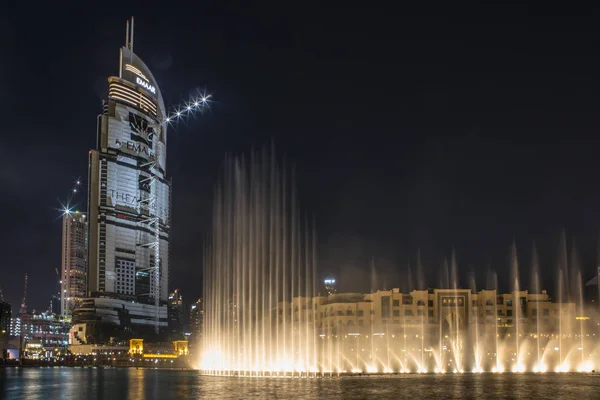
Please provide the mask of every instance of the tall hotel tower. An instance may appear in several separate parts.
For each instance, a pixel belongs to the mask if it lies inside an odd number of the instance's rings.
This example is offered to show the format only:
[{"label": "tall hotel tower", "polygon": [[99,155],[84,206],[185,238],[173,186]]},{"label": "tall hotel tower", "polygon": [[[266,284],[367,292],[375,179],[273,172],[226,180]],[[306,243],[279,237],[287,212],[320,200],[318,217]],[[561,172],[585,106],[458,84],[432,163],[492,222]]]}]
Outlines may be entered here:
[{"label": "tall hotel tower", "polygon": [[63,215],[62,222],[62,249],[61,272],[60,282],[61,286],[60,297],[61,303],[60,308],[62,316],[66,316],[71,314],[72,309],[80,305],[82,299],[86,297],[87,291],[87,242],[88,226],[85,214],[78,212],[67,212]]},{"label": "tall hotel tower", "polygon": [[[89,152],[89,255],[88,290],[91,297],[109,296],[131,299],[135,296],[141,303],[157,305],[168,299],[170,208],[170,183],[166,175],[166,147],[167,133],[165,107],[160,90],[149,68],[133,51],[133,19],[127,25],[126,45],[120,49],[119,75],[108,78],[108,97],[97,123],[97,149]],[[156,322],[160,318],[156,307]]]}]

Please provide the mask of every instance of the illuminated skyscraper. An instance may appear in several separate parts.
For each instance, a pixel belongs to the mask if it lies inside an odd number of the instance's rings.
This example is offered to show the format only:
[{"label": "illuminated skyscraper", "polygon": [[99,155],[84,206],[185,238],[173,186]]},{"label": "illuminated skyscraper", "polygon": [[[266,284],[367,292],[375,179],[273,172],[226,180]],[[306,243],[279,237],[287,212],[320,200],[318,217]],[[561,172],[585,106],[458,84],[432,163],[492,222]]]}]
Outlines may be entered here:
[{"label": "illuminated skyscraper", "polygon": [[193,344],[197,344],[202,338],[204,331],[204,309],[203,305],[202,298],[200,298],[195,303],[191,305],[190,309],[189,322],[189,329],[191,333],[191,340]]},{"label": "illuminated skyscraper", "polygon": [[[147,66],[133,51],[133,18],[127,28],[126,45],[121,48],[118,75],[108,78],[108,96],[97,124],[97,148],[89,152],[89,259],[88,290],[93,298],[95,292],[131,296],[156,306],[155,325],[159,318],[159,301],[167,301],[169,281],[170,182],[166,174],[166,153],[167,127],[164,101],[155,79]],[[166,318],[160,317],[160,327],[167,326]]]},{"label": "illuminated skyscraper", "polygon": [[336,281],[334,277],[328,277],[324,279],[324,284],[327,295],[332,295],[337,293],[337,288]]},{"label": "illuminated skyscraper", "polygon": [[70,315],[72,309],[78,306],[82,298],[86,297],[87,291],[87,229],[88,227],[86,215],[79,212],[68,212],[63,215],[62,222],[62,254],[60,283],[61,287],[60,292],[60,312],[62,316]]},{"label": "illuminated skyscraper", "polygon": [[169,294],[168,305],[169,332],[172,338],[177,338],[183,334],[183,298],[179,289],[175,289],[174,291]]}]

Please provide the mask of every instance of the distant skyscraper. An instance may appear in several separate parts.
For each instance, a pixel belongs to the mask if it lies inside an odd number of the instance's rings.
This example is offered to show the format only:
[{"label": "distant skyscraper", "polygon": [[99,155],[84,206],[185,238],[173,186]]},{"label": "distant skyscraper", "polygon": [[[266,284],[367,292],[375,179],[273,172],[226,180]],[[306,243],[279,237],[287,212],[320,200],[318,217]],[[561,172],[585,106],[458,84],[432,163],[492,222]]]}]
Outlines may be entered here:
[{"label": "distant skyscraper", "polygon": [[324,279],[325,290],[326,290],[327,295],[332,295],[337,293],[337,288],[336,279],[333,277],[328,277]]},{"label": "distant skyscraper", "polygon": [[183,335],[183,298],[179,289],[175,289],[174,291],[169,294],[168,305],[169,330],[174,339]]},{"label": "distant skyscraper", "polygon": [[60,295],[52,295],[51,298],[49,306],[48,312],[53,314],[60,315],[61,311],[61,299]]},{"label": "distant skyscraper", "polygon": [[195,343],[201,339],[203,335],[204,325],[204,312],[202,299],[200,298],[196,303],[192,304],[190,308],[189,327],[191,335],[192,341]]},{"label": "distant skyscraper", "polygon": [[62,224],[62,253],[60,303],[60,315],[65,316],[70,315],[72,309],[78,306],[82,298],[86,297],[87,293],[87,233],[88,225],[86,215],[79,212],[68,212],[63,215]]},{"label": "distant skyscraper", "polygon": [[146,298],[157,304],[159,300],[167,301],[169,281],[170,182],[166,174],[166,114],[162,94],[149,68],[133,51],[133,28],[128,33],[125,46],[121,48],[118,75],[108,78],[108,98],[98,119],[97,148],[89,152],[89,258],[88,289],[91,295],[95,292],[105,292]]},{"label": "distant skyscraper", "polygon": [[25,273],[24,280],[24,289],[23,296],[20,308],[19,310],[19,314],[26,314],[27,312],[27,288],[28,278],[27,273]]}]

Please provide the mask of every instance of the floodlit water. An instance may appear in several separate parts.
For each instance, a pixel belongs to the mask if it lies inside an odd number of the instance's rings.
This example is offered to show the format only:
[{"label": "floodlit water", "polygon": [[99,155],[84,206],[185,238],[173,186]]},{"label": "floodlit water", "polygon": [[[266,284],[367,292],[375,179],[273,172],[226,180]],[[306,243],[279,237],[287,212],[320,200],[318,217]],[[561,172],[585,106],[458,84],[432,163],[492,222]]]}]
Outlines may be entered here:
[{"label": "floodlit water", "polygon": [[[316,234],[313,223],[298,211],[293,173],[279,167],[275,156],[264,151],[245,158],[228,158],[224,164],[222,180],[215,190],[212,237],[205,247],[203,267],[204,327],[201,355],[196,366],[208,374],[222,376],[311,376],[355,372],[440,372],[589,372],[600,369],[600,345],[597,339],[597,326],[590,325],[584,308],[580,270],[575,251],[568,263],[565,236],[561,238],[557,303],[552,303],[540,285],[540,268],[535,247],[532,252],[532,275],[530,293],[521,284],[516,244],[511,247],[510,260],[511,284],[510,295],[499,292],[495,273],[487,290],[476,291],[474,276],[469,289],[461,289],[455,253],[440,271],[444,278],[437,290],[413,290],[408,293],[381,290],[372,286],[369,294],[345,294],[325,296],[317,284],[318,271],[316,248]],[[418,275],[423,276],[420,260],[417,264]],[[427,287],[424,281],[418,287]]]},{"label": "floodlit water", "polygon": [[44,399],[107,399],[111,400],[166,399],[245,399],[249,398],[276,399],[454,399],[597,399],[600,392],[600,374],[469,374],[433,375],[410,374],[380,377],[354,377],[311,379],[279,379],[235,378],[203,376],[196,371],[149,370],[141,369],[48,368],[47,368],[0,368],[0,399],[25,399],[29,400]]}]

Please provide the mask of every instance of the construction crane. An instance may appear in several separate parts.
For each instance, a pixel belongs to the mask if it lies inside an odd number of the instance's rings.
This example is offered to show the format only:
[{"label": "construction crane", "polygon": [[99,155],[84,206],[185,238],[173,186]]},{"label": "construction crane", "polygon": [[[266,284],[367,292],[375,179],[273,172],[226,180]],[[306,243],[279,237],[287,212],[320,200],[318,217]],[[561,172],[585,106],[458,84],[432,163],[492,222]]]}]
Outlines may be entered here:
[{"label": "construction crane", "polygon": [[24,292],[22,301],[21,306],[19,312],[19,314],[26,314],[27,312],[26,299],[27,301],[27,284],[28,280],[27,273],[25,273],[24,288]]}]

